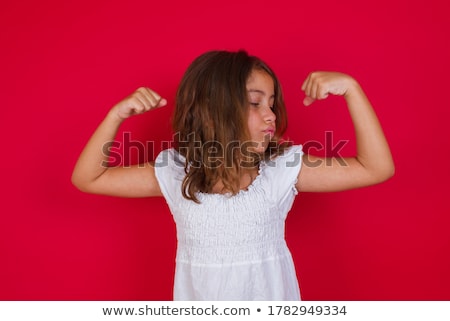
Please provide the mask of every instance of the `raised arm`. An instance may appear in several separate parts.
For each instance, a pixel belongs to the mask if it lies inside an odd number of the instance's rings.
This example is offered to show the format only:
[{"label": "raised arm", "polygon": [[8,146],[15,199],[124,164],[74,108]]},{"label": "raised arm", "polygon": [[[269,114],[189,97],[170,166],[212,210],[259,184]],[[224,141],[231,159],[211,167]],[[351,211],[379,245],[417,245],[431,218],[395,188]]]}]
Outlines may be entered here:
[{"label": "raised arm", "polygon": [[154,108],[161,107],[167,104],[166,100],[161,98],[158,94],[147,88],[139,88],[139,89],[113,107],[99,126],[94,133],[83,150],[75,166],[72,176],[72,182],[76,187],[82,191],[90,193],[126,197],[137,197],[160,196],[161,192],[155,176],[154,168],[152,163],[141,164],[128,167],[107,167],[109,157],[106,146],[114,140],[117,132],[122,122],[130,116],[140,114],[148,111]]},{"label": "raised arm", "polygon": [[333,72],[314,72],[309,75],[302,86],[306,96],[304,103],[307,107],[317,99],[326,99],[329,94],[343,96],[346,100],[349,112],[351,116],[355,131],[357,147],[357,156],[339,159],[333,158],[328,159],[305,154],[303,160],[303,164],[296,187],[301,191],[323,192],[344,190],[372,185],[385,181],[394,174],[394,165],[388,144],[376,115],[364,92],[356,80],[347,75]]}]

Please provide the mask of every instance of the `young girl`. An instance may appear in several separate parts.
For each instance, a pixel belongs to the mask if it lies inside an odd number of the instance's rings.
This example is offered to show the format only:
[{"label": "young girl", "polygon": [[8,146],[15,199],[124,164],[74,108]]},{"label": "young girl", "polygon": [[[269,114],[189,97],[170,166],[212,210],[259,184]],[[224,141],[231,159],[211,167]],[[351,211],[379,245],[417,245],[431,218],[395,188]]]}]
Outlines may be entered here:
[{"label": "young girl", "polygon": [[154,162],[127,167],[105,167],[109,157],[103,153],[104,145],[112,142],[121,123],[129,117],[166,105],[167,101],[149,88],[141,88],[114,106],[92,136],[81,154],[74,170],[72,180],[75,186],[85,192],[126,197],[164,196],[176,222],[178,241],[174,290],[174,300],[300,300],[300,293],[292,258],[284,240],[284,223],[298,191],[338,191],[380,183],[393,175],[394,167],[389,148],[373,109],[358,83],[348,75],[332,72],[314,72],[309,75],[301,87],[305,94],[304,104],[309,105],[317,99],[325,99],[329,94],[344,96],[355,128],[357,143],[357,156],[348,158],[329,159],[303,154],[301,145],[292,146],[280,140],[287,127],[286,112],[280,85],[274,73],[263,61],[244,52],[213,51],[200,56],[188,68],[178,89],[173,124],[175,135],[175,147],[161,152]]}]

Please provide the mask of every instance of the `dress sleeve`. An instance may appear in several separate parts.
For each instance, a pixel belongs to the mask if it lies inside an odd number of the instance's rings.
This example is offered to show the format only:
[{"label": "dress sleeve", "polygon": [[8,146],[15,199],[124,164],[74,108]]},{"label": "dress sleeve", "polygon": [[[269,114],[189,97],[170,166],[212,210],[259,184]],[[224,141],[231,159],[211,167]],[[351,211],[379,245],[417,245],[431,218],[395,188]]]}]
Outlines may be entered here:
[{"label": "dress sleeve", "polygon": [[289,196],[296,195],[297,191],[295,187],[301,169],[303,152],[302,149],[302,145],[293,145],[281,155],[272,160],[265,163],[266,168],[265,172],[266,172],[265,176],[267,177],[270,188],[271,194],[274,198],[275,201],[280,202],[284,201]]},{"label": "dress sleeve", "polygon": [[185,175],[184,170],[184,158],[173,149],[168,149],[160,152],[155,161],[155,175],[159,184],[162,193],[170,208],[173,205],[178,204],[179,198],[182,197],[181,190],[181,185]]}]

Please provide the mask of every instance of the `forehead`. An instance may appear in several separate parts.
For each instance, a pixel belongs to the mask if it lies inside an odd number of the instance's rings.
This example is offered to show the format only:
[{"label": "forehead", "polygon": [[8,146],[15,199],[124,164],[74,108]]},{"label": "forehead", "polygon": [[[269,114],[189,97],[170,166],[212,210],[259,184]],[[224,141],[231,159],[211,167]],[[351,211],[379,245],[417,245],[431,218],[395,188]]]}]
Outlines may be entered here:
[{"label": "forehead", "polygon": [[262,91],[268,94],[272,95],[274,91],[274,83],[272,78],[266,71],[257,69],[252,71],[248,79],[247,78],[247,82],[246,86],[248,91],[252,91],[253,90],[258,91]]}]

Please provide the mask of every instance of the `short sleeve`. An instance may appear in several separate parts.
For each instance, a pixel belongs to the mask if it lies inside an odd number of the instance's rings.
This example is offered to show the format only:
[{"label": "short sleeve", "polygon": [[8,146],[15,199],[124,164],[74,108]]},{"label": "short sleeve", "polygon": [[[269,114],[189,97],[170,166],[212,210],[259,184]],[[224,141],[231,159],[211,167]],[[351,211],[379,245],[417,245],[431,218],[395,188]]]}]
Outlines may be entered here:
[{"label": "short sleeve", "polygon": [[155,161],[155,175],[159,184],[161,191],[169,206],[178,203],[182,197],[181,190],[181,186],[185,175],[184,168],[185,164],[183,156],[182,156],[173,149],[168,149],[160,152]]},{"label": "short sleeve", "polygon": [[278,204],[287,198],[285,197],[296,195],[297,191],[295,187],[301,169],[303,152],[302,145],[295,145],[290,147],[281,155],[272,160],[264,162],[264,176],[267,180],[267,183],[270,187],[271,195]]}]

